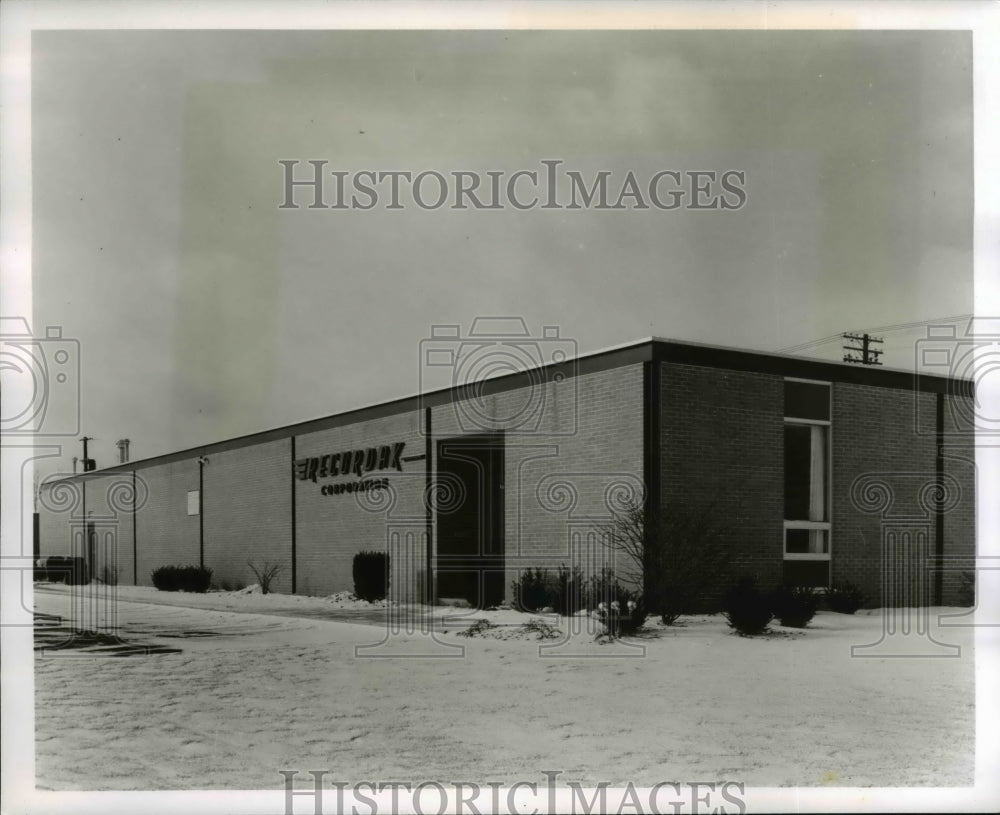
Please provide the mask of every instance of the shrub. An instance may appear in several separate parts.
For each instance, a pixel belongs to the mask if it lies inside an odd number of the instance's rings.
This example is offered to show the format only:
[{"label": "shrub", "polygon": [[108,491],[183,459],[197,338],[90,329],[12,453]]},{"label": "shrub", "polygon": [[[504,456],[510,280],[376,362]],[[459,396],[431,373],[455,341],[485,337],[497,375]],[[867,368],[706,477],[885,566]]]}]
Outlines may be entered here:
[{"label": "shrub", "polygon": [[647,607],[640,592],[631,591],[619,585],[612,570],[606,569],[599,575],[592,575],[584,592],[587,608],[604,623],[608,636],[612,638],[622,635],[630,635],[642,628],[648,615]]},{"label": "shrub", "polygon": [[754,579],[746,576],[727,592],[723,600],[723,610],[730,626],[743,636],[748,636],[763,633],[767,628],[773,616],[771,611],[769,599],[758,590]]},{"label": "shrub", "polygon": [[802,586],[786,586],[773,591],[771,598],[771,609],[782,625],[791,627],[804,628],[813,617],[818,607],[819,597],[811,588]]},{"label": "shrub", "polygon": [[261,593],[266,594],[270,593],[271,585],[278,573],[284,568],[282,564],[276,563],[266,560],[262,566],[258,566],[252,561],[248,561],[248,565],[255,576],[261,588]]},{"label": "shrub", "polygon": [[198,566],[163,566],[154,570],[151,575],[154,586],[160,591],[184,591],[202,593],[207,592],[211,584],[212,569]]},{"label": "shrub", "polygon": [[536,611],[551,605],[555,607],[552,598],[555,593],[553,582],[547,569],[532,568],[522,571],[519,575],[518,579],[512,582],[512,586],[515,608],[527,612]]},{"label": "shrub", "polygon": [[526,570],[520,573],[517,580],[511,583],[515,608],[524,611],[536,611],[547,607],[564,616],[572,616],[580,610],[588,607],[588,597],[591,592],[590,586],[579,566],[570,568],[562,564],[553,575],[549,570],[536,568]]},{"label": "shrub", "polygon": [[353,564],[354,595],[369,602],[385,599],[387,593],[389,577],[389,557],[387,553],[375,551],[361,551],[354,556]]},{"label": "shrub", "polygon": [[845,581],[834,584],[826,593],[826,603],[829,609],[835,612],[847,614],[853,614],[864,604],[865,598],[863,593],[855,584]]},{"label": "shrub", "polygon": [[607,605],[618,599],[618,586],[613,574],[610,569],[605,568],[600,575],[595,574],[590,576],[583,588],[583,599],[584,605],[588,611],[592,612],[598,608],[602,602]]},{"label": "shrub", "polygon": [[[631,635],[642,629],[648,616],[648,611],[642,594],[625,591],[625,605],[620,607],[628,610],[621,615],[620,631],[624,635]],[[635,604],[629,607],[629,603]]]},{"label": "shrub", "polygon": [[560,614],[564,616],[572,616],[582,609],[586,607],[585,595],[587,582],[580,566],[567,567],[561,564],[557,571],[554,583],[550,605]]}]

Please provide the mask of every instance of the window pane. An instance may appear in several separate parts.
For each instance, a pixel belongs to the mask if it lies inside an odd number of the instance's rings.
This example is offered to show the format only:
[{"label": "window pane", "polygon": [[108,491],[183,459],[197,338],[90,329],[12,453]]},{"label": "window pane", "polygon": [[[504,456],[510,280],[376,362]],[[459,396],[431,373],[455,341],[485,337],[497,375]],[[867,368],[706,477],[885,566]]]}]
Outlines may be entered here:
[{"label": "window pane", "polygon": [[785,552],[789,554],[829,554],[828,534],[826,530],[814,529],[787,529],[785,533]]},{"label": "window pane", "polygon": [[827,521],[827,428],[823,426],[786,424],[784,430],[785,520]]},{"label": "window pane", "polygon": [[804,425],[785,425],[785,442],[784,459],[785,481],[785,504],[784,519],[789,520],[809,520],[810,473],[811,469],[811,427]]},{"label": "window pane", "polygon": [[785,381],[784,386],[784,416],[790,418],[796,418],[820,420],[830,420],[830,387],[826,385],[789,381]]}]

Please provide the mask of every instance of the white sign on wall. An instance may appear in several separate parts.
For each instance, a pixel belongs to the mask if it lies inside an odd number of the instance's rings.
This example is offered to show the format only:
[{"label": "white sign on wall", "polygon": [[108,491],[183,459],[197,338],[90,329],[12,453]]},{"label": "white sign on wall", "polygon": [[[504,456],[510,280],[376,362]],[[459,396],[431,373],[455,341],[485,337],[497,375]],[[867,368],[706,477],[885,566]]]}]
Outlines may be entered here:
[{"label": "white sign on wall", "polygon": [[200,512],[200,490],[192,490],[187,492],[187,513],[189,516],[194,515],[198,515]]}]

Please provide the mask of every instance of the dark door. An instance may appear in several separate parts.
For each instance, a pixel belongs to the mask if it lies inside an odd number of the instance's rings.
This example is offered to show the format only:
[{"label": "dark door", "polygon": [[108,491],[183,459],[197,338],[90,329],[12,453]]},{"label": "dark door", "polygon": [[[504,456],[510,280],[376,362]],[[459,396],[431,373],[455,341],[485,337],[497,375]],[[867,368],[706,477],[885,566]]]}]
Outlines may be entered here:
[{"label": "dark door", "polygon": [[437,598],[465,598],[473,607],[484,608],[499,604],[504,598],[504,505],[503,494],[504,458],[503,435],[489,434],[442,439],[437,444],[437,474],[441,499],[437,511]]}]

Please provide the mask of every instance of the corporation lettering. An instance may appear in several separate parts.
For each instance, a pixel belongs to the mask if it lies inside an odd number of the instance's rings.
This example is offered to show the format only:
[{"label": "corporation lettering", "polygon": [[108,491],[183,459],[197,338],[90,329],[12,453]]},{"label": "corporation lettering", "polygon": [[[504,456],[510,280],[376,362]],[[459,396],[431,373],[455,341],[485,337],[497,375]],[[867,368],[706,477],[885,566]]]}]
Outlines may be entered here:
[{"label": "corporation lettering", "polygon": [[392,444],[298,459],[294,464],[296,475],[301,480],[310,480],[316,483],[318,479],[340,476],[352,476],[360,477],[365,474],[377,470],[393,470],[402,471],[402,452],[405,446],[405,442],[397,442]]}]

